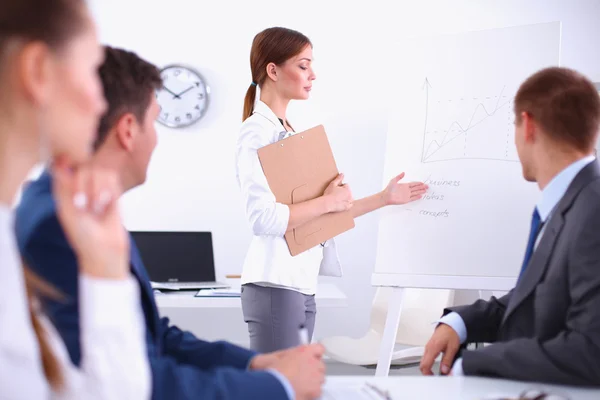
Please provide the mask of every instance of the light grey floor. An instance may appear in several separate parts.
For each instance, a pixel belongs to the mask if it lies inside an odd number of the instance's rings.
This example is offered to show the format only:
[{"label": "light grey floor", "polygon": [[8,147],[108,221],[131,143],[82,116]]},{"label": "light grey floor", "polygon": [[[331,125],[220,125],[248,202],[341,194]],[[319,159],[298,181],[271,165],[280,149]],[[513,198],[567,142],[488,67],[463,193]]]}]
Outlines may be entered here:
[{"label": "light grey floor", "polygon": [[[326,375],[335,376],[346,375],[344,376],[367,375],[375,375],[375,366],[367,367],[345,364],[331,360],[325,360],[326,368]],[[410,364],[412,365],[400,366],[392,366],[389,375],[392,376],[400,376],[421,375],[418,364]],[[439,371],[439,363],[435,364],[434,371]]]}]

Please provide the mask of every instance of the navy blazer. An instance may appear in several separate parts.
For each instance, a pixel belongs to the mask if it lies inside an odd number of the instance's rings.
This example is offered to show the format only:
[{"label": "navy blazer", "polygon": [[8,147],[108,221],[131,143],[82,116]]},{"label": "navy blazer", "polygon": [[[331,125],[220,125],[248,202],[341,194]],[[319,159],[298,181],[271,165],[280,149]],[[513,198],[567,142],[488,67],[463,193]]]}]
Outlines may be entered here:
[{"label": "navy blazer", "polygon": [[[153,390],[152,399],[288,399],[285,389],[275,376],[265,371],[246,371],[248,364],[255,353],[226,342],[206,342],[198,339],[192,334],[170,325],[167,318],[160,318],[148,276],[133,239],[131,239],[131,271],[139,283],[141,290],[140,302],[145,316],[147,349],[152,372]],[[24,260],[33,271],[62,291],[67,297],[61,302],[44,300],[44,308],[63,339],[74,364],[79,365],[81,356],[79,334],[78,293],[78,267],[75,255],[66,239],[57,217],[51,189],[51,175],[45,171],[38,179],[28,184],[24,191],[16,213],[16,234],[19,248]]]}]

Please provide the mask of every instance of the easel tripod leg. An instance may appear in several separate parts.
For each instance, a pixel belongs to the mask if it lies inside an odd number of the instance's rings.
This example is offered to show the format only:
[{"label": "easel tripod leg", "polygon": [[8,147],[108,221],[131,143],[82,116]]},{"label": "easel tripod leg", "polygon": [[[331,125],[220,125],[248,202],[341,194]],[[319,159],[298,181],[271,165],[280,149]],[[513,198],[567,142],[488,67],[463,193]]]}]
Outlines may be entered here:
[{"label": "easel tripod leg", "polygon": [[394,287],[389,299],[385,326],[380,346],[379,356],[375,376],[388,376],[392,359],[401,313],[404,288]]}]

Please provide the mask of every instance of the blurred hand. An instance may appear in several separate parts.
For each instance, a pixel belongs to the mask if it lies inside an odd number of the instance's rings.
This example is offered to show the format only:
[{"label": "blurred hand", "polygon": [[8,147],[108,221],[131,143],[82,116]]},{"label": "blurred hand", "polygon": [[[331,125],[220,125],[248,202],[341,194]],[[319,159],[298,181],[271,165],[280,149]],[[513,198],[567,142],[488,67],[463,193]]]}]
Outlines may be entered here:
[{"label": "blurred hand", "polygon": [[404,204],[421,199],[424,193],[426,193],[428,186],[422,182],[417,182],[399,183],[400,180],[404,178],[405,174],[404,172],[390,180],[389,184],[384,191],[384,199],[385,205],[399,205]]},{"label": "blurred hand", "polygon": [[272,353],[259,354],[253,357],[250,362],[249,369],[254,370],[262,370],[270,368],[278,362],[286,353],[291,350],[281,350],[283,351],[271,352]]},{"label": "blurred hand", "polygon": [[122,193],[116,173],[88,166],[84,166],[73,169],[66,162],[57,160],[53,167],[53,191],[56,202],[57,214],[66,236],[78,259],[81,272],[97,278],[116,279],[125,279],[129,274],[129,238],[122,224],[118,208],[118,200]]},{"label": "blurred hand", "polygon": [[460,347],[460,340],[458,334],[449,325],[443,324],[439,324],[426,346],[424,352],[420,365],[420,369],[423,375],[433,375],[432,368],[436,358],[443,352],[443,356],[441,361],[440,372],[443,375],[449,375],[453,361]]},{"label": "blurred hand", "polygon": [[353,204],[353,199],[349,184],[342,184],[344,176],[341,172],[336,178],[332,180],[324,192],[324,196],[328,199],[328,206],[329,212],[339,212],[349,210]]},{"label": "blurred hand", "polygon": [[301,346],[285,351],[271,367],[276,370],[288,379],[295,392],[296,400],[313,400],[317,399],[321,396],[322,386],[325,381],[325,365],[322,359],[324,348],[321,344],[302,345]]}]

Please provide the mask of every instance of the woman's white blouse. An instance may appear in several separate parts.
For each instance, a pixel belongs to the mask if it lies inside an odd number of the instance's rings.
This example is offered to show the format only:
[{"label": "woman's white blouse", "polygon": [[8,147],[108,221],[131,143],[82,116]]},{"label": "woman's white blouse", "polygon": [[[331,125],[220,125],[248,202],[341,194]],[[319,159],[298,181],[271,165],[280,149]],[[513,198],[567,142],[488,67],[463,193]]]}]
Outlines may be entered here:
[{"label": "woman's white blouse", "polygon": [[327,241],[324,247],[319,245],[292,258],[284,237],[289,221],[289,206],[277,202],[274,195],[270,189],[258,157],[258,149],[282,139],[293,133],[287,132],[272,110],[263,102],[257,101],[253,114],[243,122],[237,144],[236,153],[236,173],[245,206],[246,215],[253,233],[253,237],[243,265],[241,284],[252,283],[263,285],[287,288],[311,295],[315,294],[319,275],[341,276],[342,272],[334,240]]},{"label": "woman's white blouse", "polygon": [[124,281],[104,280],[81,276],[79,282],[80,327],[82,359],[80,368],[74,367],[62,340],[48,319],[42,318],[49,342],[60,364],[64,378],[64,386],[60,392],[52,391],[43,373],[38,346],[28,312],[22,265],[16,245],[13,230],[13,214],[9,208],[0,206],[0,308],[0,399],[149,399],[151,394],[151,376],[147,357],[144,320],[140,307],[139,286],[132,277]]}]

